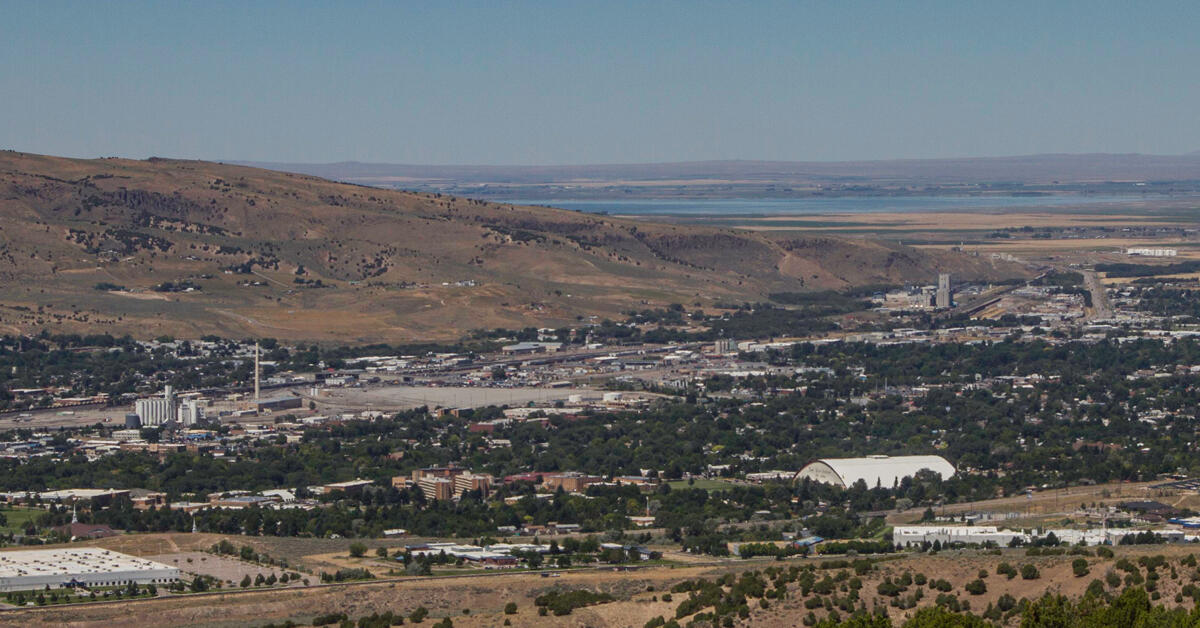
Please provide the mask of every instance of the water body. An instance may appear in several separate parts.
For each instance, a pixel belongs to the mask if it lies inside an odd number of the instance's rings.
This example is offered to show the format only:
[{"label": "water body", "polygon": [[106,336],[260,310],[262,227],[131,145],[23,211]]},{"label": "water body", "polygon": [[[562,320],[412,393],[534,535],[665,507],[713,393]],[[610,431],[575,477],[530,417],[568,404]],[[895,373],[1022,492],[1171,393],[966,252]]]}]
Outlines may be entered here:
[{"label": "water body", "polygon": [[622,199],[600,200],[538,199],[505,199],[498,202],[525,205],[541,205],[593,213],[638,215],[745,216],[771,216],[901,212],[942,212],[1110,205],[1180,197],[1157,195],[1103,195],[991,196],[904,196],[899,197],[877,196],[776,199]]}]

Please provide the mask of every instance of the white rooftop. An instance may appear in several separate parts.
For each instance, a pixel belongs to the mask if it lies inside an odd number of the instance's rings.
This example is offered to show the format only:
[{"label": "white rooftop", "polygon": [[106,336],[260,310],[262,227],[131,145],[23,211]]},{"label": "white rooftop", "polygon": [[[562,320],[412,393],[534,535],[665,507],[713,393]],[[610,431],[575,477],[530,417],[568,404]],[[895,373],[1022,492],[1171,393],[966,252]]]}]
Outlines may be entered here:
[{"label": "white rooftop", "polygon": [[859,480],[863,480],[868,488],[882,487],[891,488],[898,484],[903,478],[913,476],[921,470],[929,470],[940,474],[943,479],[948,479],[955,474],[955,467],[941,456],[927,455],[891,457],[881,455],[857,458],[830,458],[817,460],[804,467],[797,475],[797,479],[805,478],[850,487]]},{"label": "white rooftop", "polygon": [[0,578],[9,578],[27,576],[65,576],[149,570],[175,570],[176,568],[152,561],[100,548],[73,548],[71,549],[53,549],[8,551],[0,552]]}]

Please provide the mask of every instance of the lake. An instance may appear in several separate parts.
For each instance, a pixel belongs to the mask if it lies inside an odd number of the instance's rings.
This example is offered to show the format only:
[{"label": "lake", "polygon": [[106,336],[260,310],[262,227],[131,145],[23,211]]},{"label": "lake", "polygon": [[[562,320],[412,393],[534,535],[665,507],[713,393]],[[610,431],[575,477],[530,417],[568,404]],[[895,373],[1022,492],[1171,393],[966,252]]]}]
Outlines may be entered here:
[{"label": "lake", "polygon": [[922,196],[900,197],[878,196],[777,199],[623,199],[601,200],[539,199],[504,199],[495,201],[523,205],[541,205],[593,213],[641,215],[754,216],[809,215],[848,213],[913,212],[937,212],[1085,206],[1140,202],[1181,197],[1154,194],[1140,195],[1121,195],[983,196]]}]

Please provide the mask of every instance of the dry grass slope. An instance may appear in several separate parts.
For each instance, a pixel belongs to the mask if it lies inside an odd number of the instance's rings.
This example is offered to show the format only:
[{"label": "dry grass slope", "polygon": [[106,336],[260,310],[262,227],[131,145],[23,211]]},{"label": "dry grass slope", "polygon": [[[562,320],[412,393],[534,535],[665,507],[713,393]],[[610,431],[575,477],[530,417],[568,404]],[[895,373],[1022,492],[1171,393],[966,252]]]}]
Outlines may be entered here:
[{"label": "dry grass slope", "polygon": [[[457,338],[472,328],[568,324],[588,315],[611,316],[634,306],[760,299],[771,291],[835,288],[923,279],[945,269],[964,277],[1014,276],[1022,270],[955,253],[917,250],[895,244],[823,236],[778,238],[749,231],[651,223],[547,208],[525,207],[340,184],[308,176],[214,163],[172,160],[78,160],[0,151],[0,333],[37,330],[106,332],[139,336],[213,334],[359,342]],[[154,291],[167,283],[193,291]]]}]

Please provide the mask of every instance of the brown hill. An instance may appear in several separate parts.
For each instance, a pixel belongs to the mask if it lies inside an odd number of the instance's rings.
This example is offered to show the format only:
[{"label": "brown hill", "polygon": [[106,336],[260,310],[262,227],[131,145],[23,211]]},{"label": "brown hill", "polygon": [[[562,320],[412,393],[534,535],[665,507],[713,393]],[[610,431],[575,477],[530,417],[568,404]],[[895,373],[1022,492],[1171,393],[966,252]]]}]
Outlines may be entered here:
[{"label": "brown hill", "polygon": [[703,304],[758,299],[770,292],[924,280],[945,269],[964,277],[1012,276],[1021,270],[962,255],[925,252],[889,243],[820,237],[779,239],[744,231],[651,223],[547,208],[524,207],[347,185],[302,175],[197,161],[100,159],[87,161],[0,151],[0,332],[27,332],[41,329],[196,337],[205,334],[355,342],[456,338],[472,328],[570,324],[587,315],[616,317],[624,309],[677,302]]}]

